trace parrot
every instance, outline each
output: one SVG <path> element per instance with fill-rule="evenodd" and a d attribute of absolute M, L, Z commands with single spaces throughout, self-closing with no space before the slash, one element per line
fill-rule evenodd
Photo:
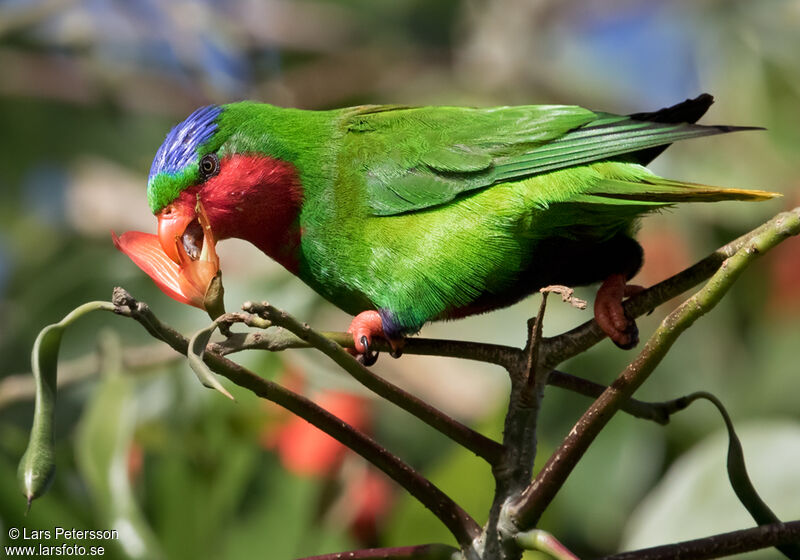
<path fill-rule="evenodd" d="M 374 337 L 384 338 L 399 352 L 405 337 L 417 333 L 427 322 L 455 319 L 506 307 L 549 285 L 581 286 L 599 283 L 593 316 L 606 335 L 620 348 L 629 349 L 638 343 L 637 323 L 625 313 L 621 302 L 638 288 L 627 284 L 643 264 L 643 250 L 635 238 L 641 217 L 679 203 L 770 199 L 778 193 L 711 186 L 663 178 L 644 167 L 673 142 L 758 127 L 695 124 L 713 103 L 713 96 L 705 94 L 654 112 L 619 115 L 568 105 L 537 105 L 488 107 L 368 105 L 320 111 L 285 108 L 247 100 L 199 108 L 170 131 L 154 157 L 147 184 L 147 201 L 158 222 L 157 233 L 141 243 L 115 237 L 115 242 L 173 298 L 201 307 L 208 275 L 185 272 L 199 262 L 218 268 L 214 246 L 219 239 L 236 238 L 248 241 L 300 279 L 320 295 L 354 317 L 348 331 L 354 337 L 352 353 L 367 360 Z M 157 279 L 170 266 L 192 281 Z"/>

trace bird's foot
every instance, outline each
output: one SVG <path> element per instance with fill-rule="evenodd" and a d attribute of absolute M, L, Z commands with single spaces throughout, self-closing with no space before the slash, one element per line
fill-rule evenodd
<path fill-rule="evenodd" d="M 640 292 L 645 288 L 637 285 L 627 285 L 625 274 L 613 274 L 606 279 L 598 290 L 594 306 L 595 320 L 608 337 L 619 347 L 623 349 L 630 349 L 638 344 L 638 328 L 634 320 L 626 316 L 621 300 Z"/>
<path fill-rule="evenodd" d="M 386 339 L 392 348 L 390 355 L 395 358 L 399 358 L 402 354 L 402 350 L 404 339 L 392 339 L 386 336 L 383 327 L 383 322 L 379 313 L 374 310 L 370 310 L 359 313 L 353 320 L 347 332 L 353 335 L 354 343 L 355 348 L 346 350 L 352 355 L 360 358 L 360 361 L 366 366 L 372 366 L 377 360 L 378 356 L 378 352 L 371 350 L 373 337 L 378 337 Z"/>

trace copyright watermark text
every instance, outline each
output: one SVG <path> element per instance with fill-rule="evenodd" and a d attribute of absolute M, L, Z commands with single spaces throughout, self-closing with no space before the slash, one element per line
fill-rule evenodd
<path fill-rule="evenodd" d="M 106 549 L 106 545 L 100 541 L 119 540 L 118 530 L 90 530 L 61 527 L 57 526 L 50 529 L 33 529 L 12 527 L 8 529 L 7 535 L 11 543 L 3 546 L 5 557 L 51 557 L 55 556 L 76 557 L 85 557 L 104 556 Z M 87 545 L 84 541 L 98 541 L 96 545 Z"/>

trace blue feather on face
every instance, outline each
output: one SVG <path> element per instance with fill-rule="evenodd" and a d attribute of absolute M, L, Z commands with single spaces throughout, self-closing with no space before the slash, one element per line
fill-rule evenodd
<path fill-rule="evenodd" d="M 157 152 L 152 164 L 149 177 L 151 179 L 161 173 L 174 174 L 179 172 L 189 165 L 197 161 L 198 148 L 214 135 L 218 127 L 216 120 L 223 109 L 216 105 L 209 105 L 198 109 L 182 122 L 171 130 Z"/>

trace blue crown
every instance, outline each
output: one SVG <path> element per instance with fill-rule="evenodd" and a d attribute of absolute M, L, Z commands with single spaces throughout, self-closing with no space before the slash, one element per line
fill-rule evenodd
<path fill-rule="evenodd" d="M 188 165 L 196 161 L 199 147 L 212 137 L 218 128 L 216 120 L 223 109 L 216 105 L 209 105 L 196 110 L 188 117 L 169 132 L 156 154 L 150 170 L 149 180 L 160 173 L 173 174 L 179 172 Z"/>

